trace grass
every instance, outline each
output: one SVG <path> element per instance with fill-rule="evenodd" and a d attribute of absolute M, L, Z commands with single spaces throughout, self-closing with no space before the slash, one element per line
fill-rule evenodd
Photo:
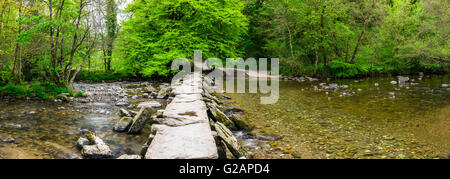
<path fill-rule="evenodd" d="M 53 98 L 59 94 L 66 93 L 70 94 L 71 97 L 75 94 L 69 89 L 64 87 L 60 87 L 55 84 L 51 82 L 44 82 L 32 81 L 34 82 L 18 84 L 10 83 L 0 87 L 0 96 L 4 96 L 25 97 L 36 97 L 44 99 L 51 98 Z"/>

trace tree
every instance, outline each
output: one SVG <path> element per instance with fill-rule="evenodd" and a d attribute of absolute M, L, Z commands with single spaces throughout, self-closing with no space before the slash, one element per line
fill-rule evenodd
<path fill-rule="evenodd" d="M 91 37 L 89 20 L 88 16 L 90 12 L 85 10 L 90 1 L 86 0 L 79 0 L 74 3 L 70 1 L 62 0 L 58 1 L 52 0 L 48 0 L 47 3 L 49 12 L 48 19 L 43 22 L 43 26 L 49 31 L 50 41 L 50 59 L 51 65 L 49 69 L 52 73 L 51 78 L 57 85 L 66 87 L 73 89 L 72 85 L 75 77 L 83 67 L 87 56 L 91 53 L 95 40 L 88 45 L 85 44 Z M 76 56 L 81 56 L 82 62 L 73 71 L 74 60 Z M 69 37 L 70 43 L 66 45 L 66 38 Z M 88 46 L 83 48 L 83 45 Z"/>
<path fill-rule="evenodd" d="M 114 40 L 116 39 L 117 27 L 117 9 L 116 5 L 115 0 L 106 0 L 106 17 L 105 15 L 106 27 L 107 34 L 106 41 L 106 54 L 105 52 L 106 58 L 106 71 L 111 71 L 111 61 L 112 57 Z"/>
<path fill-rule="evenodd" d="M 137 0 L 128 6 L 127 11 L 133 14 L 133 17 L 124 24 L 122 35 L 124 35 L 121 46 L 121 51 L 125 54 L 128 66 L 128 70 L 147 77 L 154 75 L 168 76 L 170 73 L 169 63 L 176 58 L 185 58 L 193 56 L 194 50 L 202 50 L 205 58 L 212 57 L 229 58 L 236 57 L 242 53 L 238 48 L 243 36 L 247 30 L 247 18 L 241 13 L 244 7 L 242 0 Z"/>

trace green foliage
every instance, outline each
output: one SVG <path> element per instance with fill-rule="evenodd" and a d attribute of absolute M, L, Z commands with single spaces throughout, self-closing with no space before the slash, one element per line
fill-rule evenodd
<path fill-rule="evenodd" d="M 87 71 L 82 71 L 76 76 L 76 80 L 81 80 L 95 82 L 109 81 L 113 81 L 126 80 L 132 77 L 131 75 L 126 73 L 120 72 L 100 72 L 102 71 L 88 73 Z"/>
<path fill-rule="evenodd" d="M 248 55 L 266 54 L 270 57 L 280 57 L 280 73 L 286 75 L 318 75 L 327 74 L 337 77 L 353 77 L 359 75 L 366 75 L 380 72 L 391 73 L 417 73 L 421 71 L 439 72 L 446 71 L 445 65 L 440 64 L 443 60 L 446 65 L 450 56 L 448 34 L 449 18 L 448 14 L 449 6 L 444 0 L 428 1 L 395 0 L 389 1 L 361 1 L 339 0 L 334 1 L 316 0 L 253 0 L 246 3 L 245 13 L 250 19 L 250 30 L 247 38 L 243 43 Z M 254 47 L 255 43 L 262 46 L 264 50 Z M 253 51 L 265 51 L 262 53 L 258 53 Z"/>
<path fill-rule="evenodd" d="M 3 96 L 19 96 L 26 95 L 30 93 L 30 89 L 26 86 L 18 85 L 16 85 L 12 83 L 8 83 L 6 86 L 0 87 L 0 94 Z"/>
<path fill-rule="evenodd" d="M 8 71 L 0 71 L 0 86 L 1 86 L 5 85 L 9 78 L 10 74 Z"/>
<path fill-rule="evenodd" d="M 81 97 L 79 96 L 83 96 L 85 92 L 80 90 L 78 91 L 77 92 L 76 96 Z"/>
<path fill-rule="evenodd" d="M 330 62 L 328 67 L 332 76 L 339 78 L 344 78 L 353 77 L 359 74 L 359 72 L 358 68 L 356 64 L 353 64 L 337 60 L 335 61 Z"/>
<path fill-rule="evenodd" d="M 51 82 L 44 82 L 42 83 L 37 81 L 33 81 L 35 82 L 21 84 L 17 85 L 13 83 L 8 83 L 7 85 L 0 87 L 0 96 L 16 96 L 14 97 L 23 96 L 28 96 L 32 97 L 35 96 L 40 98 L 45 99 L 49 97 L 53 97 L 59 94 L 64 93 L 68 93 L 72 96 L 73 96 L 73 92 L 69 89 L 64 87 L 57 86 L 55 83 Z"/>
<path fill-rule="evenodd" d="M 402 0 L 377 1 L 373 0 L 215 0 L 133 0 L 124 11 L 131 16 L 120 23 L 117 18 L 123 0 L 82 0 L 90 6 L 79 6 L 82 1 L 64 0 L 0 0 L 0 85 L 12 94 L 25 95 L 24 88 L 9 85 L 8 82 L 52 81 L 58 86 L 70 87 L 70 78 L 77 67 L 83 64 L 82 72 L 75 79 L 95 82 L 123 80 L 132 78 L 169 76 L 177 71 L 170 71 L 170 63 L 177 58 L 186 58 L 191 60 L 195 50 L 202 50 L 204 59 L 212 57 L 223 59 L 240 57 L 244 58 L 255 57 L 280 58 L 280 74 L 297 76 L 304 75 L 332 76 L 340 78 L 382 73 L 413 73 L 424 72 L 433 73 L 448 72 L 450 52 L 449 39 L 449 3 L 445 0 L 422 1 Z M 44 97 L 48 90 L 44 83 L 29 86 L 31 93 Z M 63 92 L 62 88 L 51 93 Z M 91 42 L 94 48 L 90 52 Z"/>
<path fill-rule="evenodd" d="M 124 23 L 123 31 L 121 33 L 123 39 L 121 43 L 121 50 L 125 55 L 129 71 L 148 77 L 155 75 L 166 76 L 170 74 L 169 62 L 177 58 L 185 58 L 192 57 L 195 50 L 202 50 L 204 58 L 214 57 L 227 58 L 235 57 L 242 53 L 238 50 L 238 46 L 247 30 L 247 19 L 241 12 L 244 7 L 242 0 L 137 0 L 128 6 L 127 11 L 133 13 L 133 18 Z"/>

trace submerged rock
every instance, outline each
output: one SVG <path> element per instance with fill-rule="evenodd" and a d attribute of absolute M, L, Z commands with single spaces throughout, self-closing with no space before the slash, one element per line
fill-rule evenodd
<path fill-rule="evenodd" d="M 251 123 L 250 125 L 250 121 L 242 119 L 239 115 L 235 114 L 232 114 L 230 118 L 235 124 L 238 130 L 251 130 L 252 128 Z"/>
<path fill-rule="evenodd" d="M 8 127 L 15 128 L 22 128 L 22 125 L 21 124 L 8 123 L 6 124 Z"/>
<path fill-rule="evenodd" d="M 127 131 L 130 127 L 133 121 L 133 118 L 129 117 L 122 117 L 116 124 L 114 128 L 114 131 L 119 132 L 123 132 Z"/>
<path fill-rule="evenodd" d="M 222 95 L 222 99 L 228 100 L 229 99 L 233 99 L 231 97 L 224 95 Z"/>
<path fill-rule="evenodd" d="M 14 138 L 10 137 L 5 137 L 7 138 L 0 138 L 0 144 L 9 144 L 16 143 L 16 140 Z"/>

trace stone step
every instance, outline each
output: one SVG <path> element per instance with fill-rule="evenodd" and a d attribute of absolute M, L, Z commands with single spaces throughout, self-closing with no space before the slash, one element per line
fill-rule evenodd
<path fill-rule="evenodd" d="M 217 159 L 218 157 L 217 148 L 208 123 L 199 123 L 197 124 L 192 124 L 184 126 L 175 127 L 171 127 L 164 125 L 153 125 L 152 127 L 156 128 L 156 134 L 151 143 L 145 155 L 145 159 Z"/>

